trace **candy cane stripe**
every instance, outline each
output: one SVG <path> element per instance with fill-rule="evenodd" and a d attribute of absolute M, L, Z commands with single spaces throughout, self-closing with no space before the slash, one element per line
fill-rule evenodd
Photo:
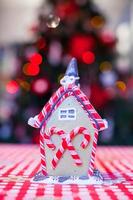
<path fill-rule="evenodd" d="M 53 170 L 56 166 L 56 159 L 53 159 L 52 162 Z"/>
<path fill-rule="evenodd" d="M 82 160 L 81 162 L 79 155 L 76 152 L 75 148 L 73 146 L 72 147 L 70 143 L 72 139 L 77 135 L 75 134 L 80 134 L 84 133 L 83 134 L 85 133 L 87 136 L 87 132 L 86 128 L 82 127 L 77 127 L 71 131 L 69 136 L 66 137 L 62 142 L 61 147 L 57 150 L 56 155 L 57 156 L 54 156 L 52 164 L 54 163 L 54 167 L 53 165 L 54 169 L 57 165 L 63 154 L 66 149 L 68 149 L 70 151 L 71 155 L 74 160 L 76 164 L 76 165 L 80 165 L 82 164 Z M 87 141 L 86 140 L 91 138 L 89 137 L 84 138 L 85 141 L 82 143 L 81 144 L 83 148 L 87 145 L 89 144 L 85 142 Z M 58 158 L 58 160 L 55 159 Z M 63 151 L 60 150 L 62 149 Z"/>
<path fill-rule="evenodd" d="M 58 151 L 56 155 L 57 157 L 58 158 L 62 156 L 62 152 L 60 151 Z"/>
<path fill-rule="evenodd" d="M 43 141 L 40 141 L 40 145 L 42 146 L 45 145 L 41 142 Z"/>
<path fill-rule="evenodd" d="M 41 157 L 45 158 L 45 157 L 41 152 Z"/>

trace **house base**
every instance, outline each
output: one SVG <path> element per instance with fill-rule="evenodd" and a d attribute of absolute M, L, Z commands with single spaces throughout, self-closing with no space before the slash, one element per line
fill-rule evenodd
<path fill-rule="evenodd" d="M 41 171 L 36 174 L 32 180 L 32 182 L 36 183 L 53 184 L 70 184 L 87 185 L 109 185 L 116 184 L 122 182 L 122 180 L 120 179 L 118 179 L 108 176 L 108 174 L 103 174 L 98 170 L 95 169 L 93 175 L 91 177 L 85 176 L 44 176 Z"/>

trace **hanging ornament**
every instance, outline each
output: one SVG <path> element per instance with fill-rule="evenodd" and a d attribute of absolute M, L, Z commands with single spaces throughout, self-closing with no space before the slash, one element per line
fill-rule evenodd
<path fill-rule="evenodd" d="M 51 14 L 50 14 L 47 19 L 46 25 L 50 28 L 56 28 L 59 24 L 60 22 L 60 18 L 58 16 Z"/>

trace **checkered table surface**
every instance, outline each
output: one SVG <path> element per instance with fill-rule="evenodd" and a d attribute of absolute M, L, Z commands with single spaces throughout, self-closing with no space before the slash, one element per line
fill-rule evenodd
<path fill-rule="evenodd" d="M 10 145 L 0 144 L 0 200 L 19 200 L 23 199 L 28 200 L 75 200 L 111 200 L 109 199 L 118 200 L 133 200 L 133 147 L 98 147 L 97 150 L 96 161 L 95 163 L 97 168 L 103 173 L 108 173 L 110 177 L 114 177 L 122 180 L 122 182 L 117 184 L 109 185 L 59 185 L 43 184 L 35 183 L 31 182 L 31 178 L 40 170 L 40 156 L 39 147 L 35 145 Z"/>

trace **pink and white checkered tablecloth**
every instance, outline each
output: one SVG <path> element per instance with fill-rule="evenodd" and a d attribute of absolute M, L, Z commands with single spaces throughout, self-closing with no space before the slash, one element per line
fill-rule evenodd
<path fill-rule="evenodd" d="M 110 177 L 116 177 L 120 178 L 123 182 L 117 184 L 109 185 L 59 185 L 57 184 L 53 185 L 49 184 L 35 183 L 31 182 L 31 178 L 40 170 L 40 156 L 39 147 L 35 145 L 9 145 L 1 144 L 0 147 L 0 200 L 19 200 L 23 199 L 28 200 L 69 200 L 105 200 L 111 200 L 109 199 L 118 200 L 133 200 L 133 147 L 98 147 L 97 150 L 96 161 L 95 163 L 97 168 L 103 173 L 108 173 Z"/>

